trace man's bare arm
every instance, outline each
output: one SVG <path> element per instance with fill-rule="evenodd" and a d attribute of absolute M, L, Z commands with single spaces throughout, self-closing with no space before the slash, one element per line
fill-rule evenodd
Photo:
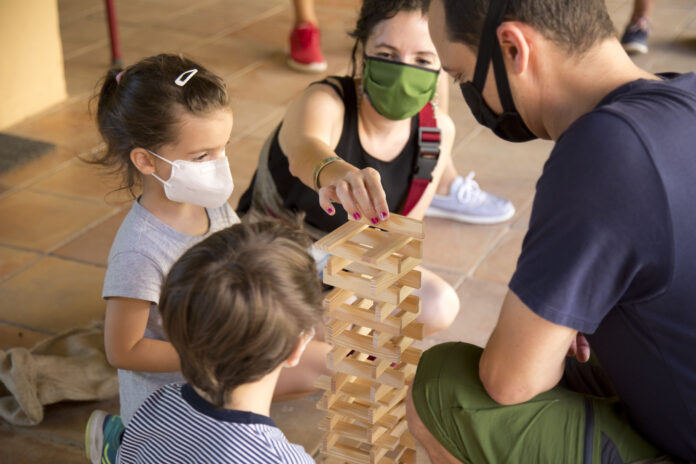
<path fill-rule="evenodd" d="M 479 368 L 479 374 L 482 382 L 489 395 L 500 404 L 508 405 L 522 403 L 554 387 L 560 379 L 563 373 L 566 356 L 577 335 L 577 331 L 548 321 L 537 315 L 530 309 L 512 292 L 508 290 L 497 324 L 481 357 Z"/>

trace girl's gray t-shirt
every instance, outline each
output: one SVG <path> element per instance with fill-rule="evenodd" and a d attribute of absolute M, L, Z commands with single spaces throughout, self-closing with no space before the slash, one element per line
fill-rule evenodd
<path fill-rule="evenodd" d="M 240 222 L 238 216 L 227 203 L 217 209 L 206 209 L 210 223 L 209 231 L 203 236 L 193 236 L 182 233 L 163 223 L 136 201 L 121 225 L 115 238 L 109 255 L 102 296 L 106 299 L 112 297 L 121 297 L 151 301 L 149 316 L 145 333 L 146 338 L 166 340 L 162 328 L 158 305 L 161 287 L 170 268 L 185 251 L 215 232 Z M 180 372 L 164 373 L 139 372 L 119 369 L 118 373 L 122 421 L 126 426 L 134 413 L 149 395 L 165 384 L 184 381 Z"/>

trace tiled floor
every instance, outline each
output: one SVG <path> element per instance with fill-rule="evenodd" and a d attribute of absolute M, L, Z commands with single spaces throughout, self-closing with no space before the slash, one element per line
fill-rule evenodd
<path fill-rule="evenodd" d="M 92 0 L 59 0 L 61 26 L 69 100 L 10 128 L 6 132 L 56 143 L 55 152 L 0 176 L 0 348 L 29 347 L 52 334 L 103 317 L 104 306 L 100 293 L 108 249 L 129 204 L 122 193 L 110 194 L 116 181 L 77 159 L 103 149 L 88 107 L 98 82 L 109 66 L 109 57 L 103 3 Z M 234 142 L 230 152 L 236 189 L 231 202 L 235 204 L 252 176 L 261 144 L 283 115 L 285 105 L 316 77 L 291 72 L 285 65 L 285 46 L 292 14 L 289 0 L 118 0 L 117 4 L 124 57 L 127 65 L 144 56 L 164 51 L 185 53 L 223 76 L 231 89 L 235 119 Z M 475 170 L 482 187 L 512 200 L 519 211 L 508 224 L 488 226 L 469 226 L 442 220 L 427 220 L 425 264 L 455 286 L 462 302 L 461 313 L 451 328 L 425 341 L 428 346 L 444 340 L 464 340 L 483 345 L 493 326 L 527 226 L 535 182 L 552 145 L 548 142 L 508 145 L 476 125 L 457 91 L 453 89 L 450 108 L 458 130 L 453 159 L 462 173 Z M 47 407 L 44 423 L 32 428 L 13 427 L 0 420 L 0 463 L 32 463 L 47 460 L 63 463 L 82 463 L 83 427 L 90 411 L 96 407 L 117 411 L 119 402 L 115 399 L 98 403 L 64 403 Z M 692 0 L 660 0 L 655 11 L 650 54 L 636 59 L 649 70 L 693 71 L 696 67 L 696 3 Z M 346 71 L 351 43 L 346 34 L 355 20 L 359 0 L 316 0 L 323 33 L 323 48 L 332 74 Z M 317 450 L 320 436 L 316 426 L 321 414 L 314 409 L 315 396 L 301 400 L 273 405 L 273 415 L 292 441 L 301 442 L 311 453 Z M 607 0 L 618 28 L 622 28 L 631 8 L 631 0 Z"/>

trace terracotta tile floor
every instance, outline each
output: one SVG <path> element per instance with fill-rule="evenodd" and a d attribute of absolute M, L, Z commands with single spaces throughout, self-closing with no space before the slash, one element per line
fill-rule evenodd
<path fill-rule="evenodd" d="M 50 154 L 0 176 L 0 348 L 29 347 L 52 334 L 103 317 L 104 304 L 99 296 L 110 243 L 129 205 L 123 193 L 110 194 L 115 181 L 77 159 L 103 149 L 90 113 L 89 102 L 110 61 L 103 3 L 90 0 L 59 0 L 61 28 L 69 100 L 5 130 L 10 133 L 52 142 L 58 147 Z M 262 143 L 282 117 L 285 105 L 317 76 L 293 73 L 285 65 L 286 41 L 292 14 L 289 0 L 118 0 L 122 52 L 127 65 L 155 52 L 183 52 L 225 77 L 232 92 L 235 123 L 230 151 L 236 186 L 232 201 L 234 205 L 250 181 Z M 452 89 L 450 111 L 458 128 L 453 160 L 463 174 L 475 170 L 482 187 L 513 200 L 518 214 L 505 225 L 469 226 L 442 220 L 428 220 L 424 264 L 455 286 L 461 300 L 461 313 L 451 328 L 424 341 L 425 347 L 447 340 L 464 340 L 483 345 L 493 327 L 527 227 L 535 182 L 552 145 L 546 141 L 515 145 L 502 142 L 475 123 L 456 87 Z M 0 463 L 32 463 L 47 460 L 64 463 L 83 463 L 83 428 L 90 411 L 97 407 L 117 412 L 118 399 L 100 402 L 63 403 L 47 407 L 44 423 L 34 428 L 14 427 L 0 420 Z M 696 67 L 696 4 L 691 0 L 661 0 L 656 7 L 649 54 L 635 59 L 648 70 L 693 71 Z M 355 20 L 360 0 L 316 0 L 323 33 L 323 48 L 332 74 L 347 71 L 351 43 L 346 34 Z M 290 438 L 316 453 L 321 435 L 316 426 L 322 414 L 314 409 L 317 396 L 274 405 L 272 415 Z M 631 11 L 631 0 L 607 0 L 618 29 L 622 30 Z"/>

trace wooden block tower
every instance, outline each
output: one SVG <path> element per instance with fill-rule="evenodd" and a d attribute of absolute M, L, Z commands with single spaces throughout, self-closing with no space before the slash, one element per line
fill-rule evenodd
<path fill-rule="evenodd" d="M 411 346 L 415 339 L 423 339 L 423 325 L 415 320 L 421 310 L 420 298 L 410 293 L 421 286 L 421 274 L 415 268 L 422 260 L 423 222 L 392 214 L 388 220 L 379 224 L 379 229 L 366 223 L 350 221 L 317 242 L 314 247 L 331 255 L 324 271 L 323 282 L 335 287 L 324 299 L 329 318 L 326 328 L 326 341 L 333 346 L 327 360 L 329 367 L 336 372 L 332 377 L 323 376 L 316 384 L 326 391 L 317 406 L 328 414 L 321 426 L 325 433 L 321 454 L 325 464 L 415 463 L 414 439 L 407 429 L 404 400 L 421 354 L 420 350 Z"/>

